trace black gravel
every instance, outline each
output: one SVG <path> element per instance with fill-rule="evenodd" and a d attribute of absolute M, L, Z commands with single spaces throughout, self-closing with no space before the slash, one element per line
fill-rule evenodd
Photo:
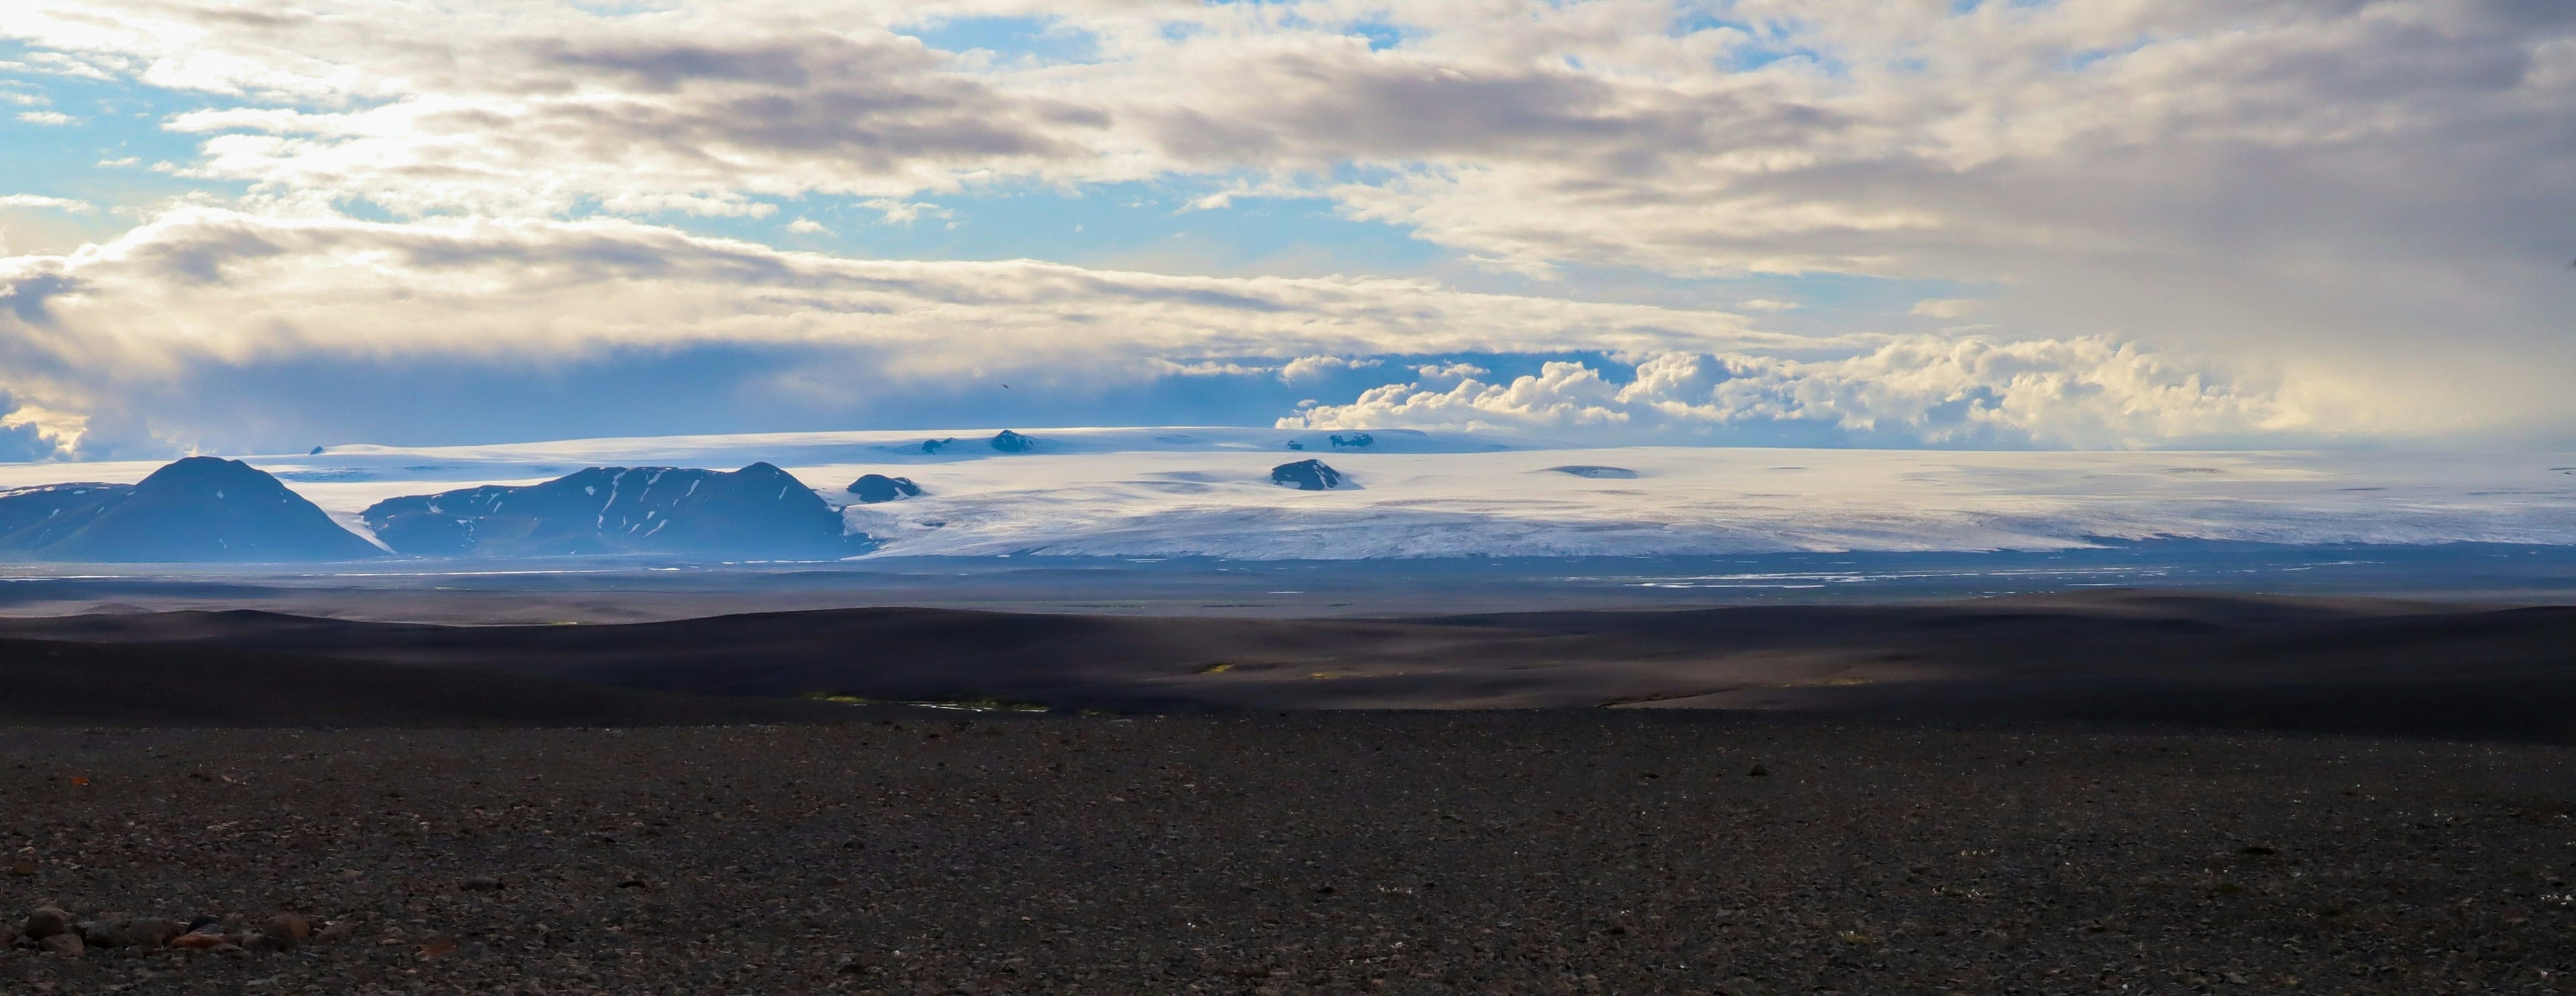
<path fill-rule="evenodd" d="M 0 730 L 0 896 L 15 921 L 32 909 L 255 924 L 288 910 L 353 933 L 278 953 L 101 948 L 78 957 L 19 949 L 0 954 L 0 993 L 410 993 L 1629 992 L 1815 993 L 2557 992 L 2576 965 L 2576 753 L 2556 747 L 2197 733 L 1976 730 L 1608 712 L 1010 718 L 921 711 L 856 725 L 619 730 L 267 731 Z M 32 876 L 6 867 L 24 847 L 38 858 Z"/>

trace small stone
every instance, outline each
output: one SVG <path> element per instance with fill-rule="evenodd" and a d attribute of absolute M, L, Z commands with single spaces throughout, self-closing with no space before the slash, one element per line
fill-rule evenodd
<path fill-rule="evenodd" d="M 289 942 L 263 931 L 247 931 L 230 935 L 226 938 L 228 942 L 247 951 L 262 953 L 270 953 L 283 952 L 291 946 Z"/>
<path fill-rule="evenodd" d="M 2223 978 L 2226 983 L 2233 985 L 2243 985 L 2247 984 L 2247 979 L 2242 973 L 2230 971 L 2223 973 Z"/>
<path fill-rule="evenodd" d="M 24 877 L 36 875 L 37 867 L 37 854 L 32 846 L 20 850 L 12 859 L 9 870 L 12 875 Z"/>
<path fill-rule="evenodd" d="M 1716 992 L 1722 996 L 1767 996 L 1768 990 L 1749 977 L 1739 976 L 1718 985 Z"/>
<path fill-rule="evenodd" d="M 126 921 L 121 927 L 127 945 L 139 947 L 156 947 L 165 945 L 172 939 L 184 933 L 183 926 L 176 921 L 164 918 L 137 918 Z"/>
<path fill-rule="evenodd" d="M 42 938 L 39 943 L 40 950 L 46 953 L 77 957 L 84 956 L 86 948 L 80 937 L 74 934 L 66 932 L 53 934 Z"/>
<path fill-rule="evenodd" d="M 461 888 L 465 891 L 499 891 L 504 885 L 498 877 L 482 876 L 466 878 L 461 884 Z"/>
<path fill-rule="evenodd" d="M 15 947 L 19 936 L 18 929 L 15 924 L 0 922 L 0 953 Z"/>
<path fill-rule="evenodd" d="M 41 941 L 54 936 L 64 935 L 71 930 L 73 922 L 67 913 L 58 908 L 42 907 L 31 912 L 24 925 L 23 932 L 27 937 Z"/>
<path fill-rule="evenodd" d="M 213 933 L 193 931 L 181 935 L 169 941 L 167 946 L 194 951 L 210 951 L 220 947 L 229 946 L 229 942 L 220 932 Z"/>
<path fill-rule="evenodd" d="M 263 933 L 290 946 L 309 940 L 313 932 L 309 921 L 301 915 L 290 913 L 280 913 L 270 919 L 263 928 Z"/>
<path fill-rule="evenodd" d="M 354 922 L 345 920 L 331 922 L 320 930 L 316 935 L 317 940 L 324 942 L 334 942 L 344 940 L 354 936 L 357 928 Z"/>
<path fill-rule="evenodd" d="M 1755 764 L 1748 770 L 1748 776 L 1755 777 L 1763 777 L 1768 776 L 1769 772 L 1766 766 L 1759 764 Z"/>

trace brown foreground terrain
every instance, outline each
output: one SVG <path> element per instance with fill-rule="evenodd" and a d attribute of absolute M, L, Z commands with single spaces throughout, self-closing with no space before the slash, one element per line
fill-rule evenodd
<path fill-rule="evenodd" d="M 2576 610 L 2103 593 L 1939 604 L 1320 620 L 1119 617 L 866 609 L 595 626 L 422 626 L 224 612 L 104 615 L 0 622 L 0 935 L 64 932 L 42 941 L 0 936 L 0 993 L 1729 993 L 2529 993 L 2567 991 L 2576 951 Z M 882 704 L 897 701 L 1042 703 L 1047 714 Z"/>
<path fill-rule="evenodd" d="M 0 874 L 0 901 L 17 910 L 54 905 L 77 919 L 208 918 L 235 932 L 292 911 L 334 936 L 273 953 L 122 947 L 0 954 L 0 992 L 19 993 L 1818 993 L 2534 993 L 2562 991 L 2576 965 L 2576 758 L 2566 748 L 2248 734 L 1976 730 L 1696 712 L 1342 713 L 1140 717 L 971 717 L 915 710 L 842 724 L 639 730 L 214 731 L 30 729 L 0 733 L 0 845 L 28 856 L 27 875 Z"/>

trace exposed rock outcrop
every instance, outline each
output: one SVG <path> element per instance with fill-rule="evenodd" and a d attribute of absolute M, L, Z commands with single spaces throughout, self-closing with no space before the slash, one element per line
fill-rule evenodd
<path fill-rule="evenodd" d="M 1342 474 L 1319 460 L 1310 459 L 1273 467 L 1270 478 L 1273 483 L 1310 491 L 1334 489 L 1342 486 L 1346 480 Z"/>
<path fill-rule="evenodd" d="M 913 481 L 906 477 L 890 477 L 882 474 L 870 473 L 857 478 L 847 489 L 859 503 L 868 504 L 888 502 L 921 495 L 923 490 Z"/>

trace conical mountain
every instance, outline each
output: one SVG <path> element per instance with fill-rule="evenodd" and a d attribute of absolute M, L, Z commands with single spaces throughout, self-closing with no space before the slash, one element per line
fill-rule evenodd
<path fill-rule="evenodd" d="M 164 466 L 133 487 L 80 485 L 22 491 L 0 496 L 0 509 L 22 505 L 24 515 L 0 510 L 0 521 L 27 520 L 0 540 L 0 547 L 59 562 L 294 562 L 358 560 L 382 556 L 384 552 L 331 519 L 325 512 L 268 474 L 239 461 L 192 456 Z"/>

